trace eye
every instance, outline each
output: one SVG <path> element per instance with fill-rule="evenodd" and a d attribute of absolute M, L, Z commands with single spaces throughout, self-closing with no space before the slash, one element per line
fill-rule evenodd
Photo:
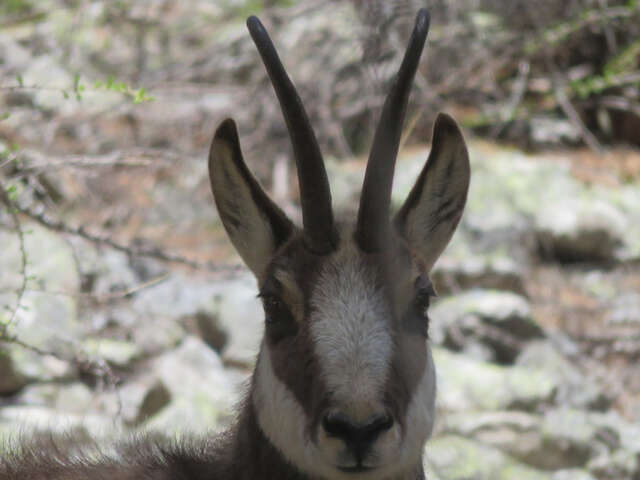
<path fill-rule="evenodd" d="M 426 313 L 430 304 L 431 298 L 438 296 L 429 278 L 422 275 L 415 280 L 415 292 L 414 305 L 417 311 L 424 315 L 426 318 Z"/>
<path fill-rule="evenodd" d="M 430 280 L 425 276 L 420 276 L 416 279 L 415 286 L 415 292 L 413 301 L 409 310 L 406 322 L 406 327 L 410 332 L 417 333 L 428 339 L 429 320 L 427 312 L 431 298 L 437 296 L 434 288 Z"/>
<path fill-rule="evenodd" d="M 273 294 L 260 294 L 262 301 L 265 314 L 265 323 L 266 333 L 270 341 L 275 344 L 284 338 L 293 335 L 297 332 L 297 325 L 286 303 L 279 297 Z"/>

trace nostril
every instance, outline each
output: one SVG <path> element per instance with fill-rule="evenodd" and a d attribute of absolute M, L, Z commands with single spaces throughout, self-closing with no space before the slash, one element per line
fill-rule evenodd
<path fill-rule="evenodd" d="M 371 436 L 376 437 L 383 432 L 390 429 L 393 425 L 394 422 L 392 417 L 387 414 L 381 414 L 370 419 L 368 423 L 362 428 L 363 432 L 366 432 L 366 436 Z"/>
<path fill-rule="evenodd" d="M 387 414 L 382 414 L 371 417 L 365 422 L 360 424 L 353 422 L 350 418 L 343 414 L 339 413 L 330 413 L 325 416 L 322 421 L 322 425 L 324 429 L 329 436 L 337 437 L 342 439 L 349 444 L 359 444 L 363 445 L 372 443 L 378 436 L 392 427 L 394 422 L 393 418 Z"/>
<path fill-rule="evenodd" d="M 346 415 L 339 413 L 329 413 L 323 418 L 322 423 L 323 427 L 328 435 L 347 439 L 352 437 L 353 433 L 356 428 Z"/>

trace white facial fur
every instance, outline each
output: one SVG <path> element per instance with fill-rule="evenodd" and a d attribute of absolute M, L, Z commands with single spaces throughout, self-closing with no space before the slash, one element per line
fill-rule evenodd
<path fill-rule="evenodd" d="M 385 384 L 390 373 L 394 346 L 389 306 L 379 287 L 374 284 L 375 273 L 362 259 L 356 248 L 347 246 L 337 251 L 324 265 L 311 298 L 312 313 L 309 319 L 314 352 L 318 359 L 325 384 L 332 393 L 332 406 L 356 421 L 365 421 L 373 415 L 384 412 L 383 396 Z M 355 462 L 342 440 L 330 437 L 320 427 L 315 443 L 309 436 L 309 419 L 291 391 L 274 373 L 269 350 L 265 342 L 256 368 L 254 402 L 261 428 L 271 441 L 290 462 L 306 473 L 326 479 L 347 480 L 402 479 L 404 473 L 414 468 L 421 455 L 424 443 L 430 435 L 433 425 L 435 394 L 435 371 L 429 350 L 423 376 L 413 394 L 408 410 L 404 430 L 397 421 L 392 428 L 379 436 L 370 452 L 364 460 L 363 465 L 376 468 L 368 472 L 356 473 L 344 473 L 337 468 L 355 466 Z"/>
<path fill-rule="evenodd" d="M 339 250 L 323 267 L 311 299 L 312 312 L 310 322 L 313 345 L 327 387 L 333 394 L 333 400 L 348 417 L 357 422 L 364 422 L 370 417 L 383 411 L 381 395 L 389 373 L 393 351 L 391 312 L 382 289 L 375 285 L 376 272 L 362 260 L 354 247 Z"/>

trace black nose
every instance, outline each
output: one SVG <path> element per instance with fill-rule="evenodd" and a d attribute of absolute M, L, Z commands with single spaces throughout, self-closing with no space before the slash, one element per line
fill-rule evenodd
<path fill-rule="evenodd" d="M 358 459 L 361 459 L 379 435 L 391 428 L 394 422 L 392 417 L 386 413 L 372 416 L 363 423 L 356 423 L 343 413 L 337 412 L 326 414 L 322 421 L 322 426 L 328 435 L 342 439 Z"/>

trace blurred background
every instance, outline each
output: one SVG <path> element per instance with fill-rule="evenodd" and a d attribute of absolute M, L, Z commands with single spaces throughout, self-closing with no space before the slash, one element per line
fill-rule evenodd
<path fill-rule="evenodd" d="M 388 87 L 400 63 L 417 8 L 430 7 L 432 29 L 412 93 L 394 186 L 394 204 L 404 200 L 428 154 L 432 123 L 438 111 L 449 111 L 464 128 L 472 160 L 472 184 L 466 213 L 452 242 L 432 273 L 440 296 L 431 309 L 431 335 L 439 377 L 438 422 L 426 455 L 428 479 L 640 479 L 640 2 L 636 0 L 339 0 L 1 0 L 0 5 L 0 438 L 27 425 L 58 429 L 76 426 L 95 432 L 143 427 L 171 432 L 225 428 L 250 373 L 263 326 L 255 283 L 227 241 L 212 201 L 205 167 L 209 143 L 217 124 L 230 115 L 237 119 L 245 158 L 262 183 L 293 218 L 299 218 L 296 181 L 287 134 L 277 102 L 243 21 L 257 13 L 270 31 L 310 115 L 325 154 L 336 205 L 356 205 L 373 130 Z"/>

